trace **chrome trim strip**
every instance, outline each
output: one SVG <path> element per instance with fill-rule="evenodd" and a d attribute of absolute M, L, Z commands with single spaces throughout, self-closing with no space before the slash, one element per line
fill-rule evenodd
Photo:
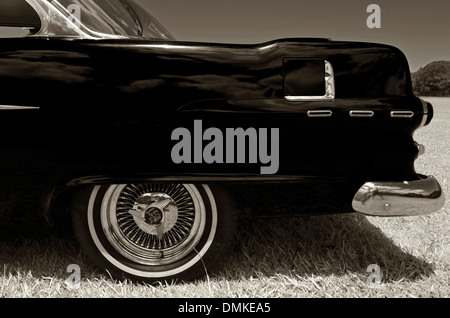
<path fill-rule="evenodd" d="M 206 52 L 211 50 L 211 48 L 207 46 L 191 45 L 184 45 L 178 44 L 175 42 L 172 44 L 136 44 L 136 46 L 152 49 L 178 50 L 188 50 L 193 51 Z M 244 49 L 240 49 L 239 51 L 234 52 L 234 54 L 240 54 L 262 53 L 266 51 L 271 50 L 283 44 L 284 43 L 274 43 L 260 47 Z M 225 53 L 229 53 L 228 49 L 218 47 L 214 48 L 215 52 Z"/>
<path fill-rule="evenodd" d="M 355 110 L 351 110 L 349 113 L 350 117 L 367 117 L 369 118 L 374 116 L 374 112 L 373 111 Z"/>
<path fill-rule="evenodd" d="M 209 184 L 221 182 L 228 183 L 242 183 L 265 182 L 271 183 L 288 182 L 302 182 L 312 180 L 319 182 L 323 180 L 331 180 L 336 183 L 337 177 L 331 177 L 333 178 L 295 175 L 272 175 L 250 174 L 228 174 L 224 173 L 214 174 L 191 174 L 179 175 L 157 174 L 139 174 L 129 173 L 124 175 L 97 175 L 83 176 L 73 179 L 65 181 L 64 183 L 59 185 L 60 190 L 68 187 L 92 184 L 108 184 L 131 183 L 160 182 L 196 183 L 209 183 Z M 54 191 L 58 192 L 58 188 Z M 344 179 L 337 179 L 342 181 Z"/>
<path fill-rule="evenodd" d="M 307 112 L 308 117 L 331 117 L 332 115 L 332 111 L 330 110 L 311 110 Z"/>
<path fill-rule="evenodd" d="M 335 88 L 334 71 L 332 65 L 328 60 L 324 60 L 325 68 L 325 96 L 285 96 L 285 99 L 292 102 L 301 101 L 333 101 L 335 98 Z"/>
<path fill-rule="evenodd" d="M 436 212 L 444 206 L 445 200 L 444 194 L 437 180 L 432 176 L 421 176 L 423 179 L 413 181 L 395 182 L 367 182 L 358 190 L 353 199 L 352 206 L 355 211 L 368 215 L 375 216 L 414 216 L 425 215 Z"/>
<path fill-rule="evenodd" d="M 419 100 L 421 101 L 423 108 L 423 115 L 422 120 L 419 127 L 424 127 L 428 116 L 428 113 L 429 111 L 427 102 L 422 99 Z"/>
<path fill-rule="evenodd" d="M 24 106 L 6 105 L 0 105 L 0 110 L 24 110 L 35 109 L 39 109 L 39 107 L 28 106 Z"/>
<path fill-rule="evenodd" d="M 394 118 L 412 118 L 414 116 L 414 112 L 412 111 L 391 111 L 390 114 L 391 117 Z"/>

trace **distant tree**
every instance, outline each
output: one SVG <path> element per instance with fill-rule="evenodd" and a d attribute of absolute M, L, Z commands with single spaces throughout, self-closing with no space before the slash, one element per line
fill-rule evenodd
<path fill-rule="evenodd" d="M 414 93 L 419 96 L 437 96 L 444 97 L 442 96 L 450 97 L 450 61 L 436 61 L 428 64 L 424 67 L 422 67 L 416 72 L 412 73 L 412 81 Z"/>

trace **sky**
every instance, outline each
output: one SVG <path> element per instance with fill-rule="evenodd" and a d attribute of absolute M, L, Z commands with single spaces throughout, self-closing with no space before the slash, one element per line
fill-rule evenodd
<path fill-rule="evenodd" d="M 450 0 L 288 0 L 136 0 L 163 24 L 178 40 L 202 42 L 231 43 L 260 43 L 286 37 L 321 37 L 336 40 L 362 41 L 388 44 L 396 46 L 404 52 L 408 59 L 411 71 L 415 71 L 432 61 L 450 60 Z M 366 20 L 373 12 L 367 12 L 367 7 L 371 4 L 377 4 L 380 9 L 381 28 L 368 28 Z M 0 28 L 0 36 L 10 36 L 15 33 L 11 29 Z"/>

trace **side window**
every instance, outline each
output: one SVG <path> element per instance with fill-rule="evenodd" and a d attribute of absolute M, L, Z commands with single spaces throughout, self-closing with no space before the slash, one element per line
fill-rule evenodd
<path fill-rule="evenodd" d="M 35 11 L 26 1 L 10 0 L 7 1 L 3 0 L 0 3 L 0 37 L 4 38 L 11 37 L 21 37 L 30 33 L 30 28 L 37 32 L 41 25 L 39 17 Z"/>
<path fill-rule="evenodd" d="M 8 38 L 23 37 L 29 34 L 30 34 L 30 30 L 28 28 L 14 27 L 0 27 L 0 38 Z"/>

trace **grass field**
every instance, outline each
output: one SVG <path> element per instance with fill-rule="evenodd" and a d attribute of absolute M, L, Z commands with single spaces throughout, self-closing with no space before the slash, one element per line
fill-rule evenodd
<path fill-rule="evenodd" d="M 424 98 L 434 104 L 436 117 L 429 126 L 417 131 L 415 139 L 426 146 L 426 153 L 416 161 L 416 170 L 421 173 L 434 175 L 441 182 L 447 197 L 446 206 L 439 212 L 428 216 L 416 217 L 386 218 L 367 217 L 358 214 L 319 216 L 308 218 L 295 218 L 244 220 L 240 223 L 235 242 L 229 254 L 224 256 L 220 271 L 210 274 L 204 279 L 194 282 L 153 286 L 114 281 L 88 264 L 80 252 L 79 246 L 69 230 L 15 235 L 0 234 L 0 297 L 118 297 L 122 298 L 135 297 L 190 297 L 288 298 L 299 297 L 446 297 L 450 297 L 450 193 L 449 189 L 450 147 L 450 98 Z M 65 271 L 69 264 L 79 264 L 81 271 L 81 283 L 76 289 L 65 284 L 70 274 Z M 381 283 L 369 287 L 367 267 L 375 263 L 381 270 Z"/>

